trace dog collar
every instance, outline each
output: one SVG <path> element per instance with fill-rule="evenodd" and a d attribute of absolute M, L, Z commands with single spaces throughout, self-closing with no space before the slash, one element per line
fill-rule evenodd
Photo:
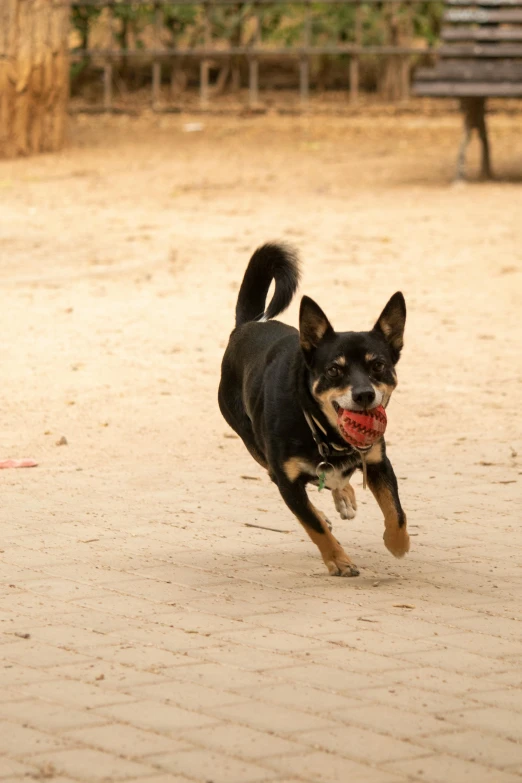
<path fill-rule="evenodd" d="M 333 443 L 323 439 L 319 433 L 319 429 L 326 435 L 327 433 L 316 419 L 303 408 L 303 413 L 306 421 L 311 431 L 314 440 L 318 449 L 320 455 L 324 460 L 329 456 L 344 456 L 358 451 L 353 447 L 348 445 L 347 447 L 340 447 Z"/>
<path fill-rule="evenodd" d="M 319 452 L 321 459 L 316 468 L 316 474 L 319 479 L 319 492 L 324 488 L 326 480 L 326 473 L 336 469 L 327 459 L 332 456 L 344 456 L 355 453 L 361 458 L 363 473 L 363 488 L 366 489 L 366 453 L 370 448 L 363 450 L 356 449 L 355 447 L 349 446 L 345 448 L 340 448 L 331 442 L 329 443 L 323 440 L 320 435 L 317 428 L 320 428 L 322 432 L 326 433 L 322 427 L 309 412 L 302 408 L 303 413 Z"/>

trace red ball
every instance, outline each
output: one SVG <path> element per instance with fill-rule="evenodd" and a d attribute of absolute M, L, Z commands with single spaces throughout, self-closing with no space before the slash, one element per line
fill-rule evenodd
<path fill-rule="evenodd" d="M 338 424 L 339 430 L 343 438 L 351 445 L 356 448 L 363 449 L 368 448 L 381 438 L 385 431 L 387 423 L 387 419 L 385 410 L 381 405 L 371 410 L 358 412 L 347 409 L 339 409 L 338 414 Z"/>

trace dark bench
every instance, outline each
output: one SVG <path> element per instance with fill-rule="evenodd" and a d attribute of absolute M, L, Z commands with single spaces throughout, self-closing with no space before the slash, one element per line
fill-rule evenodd
<path fill-rule="evenodd" d="M 522 97 L 522 0 L 446 0 L 438 64 L 431 68 L 422 68 L 417 71 L 413 86 L 413 93 L 420 96 L 459 98 L 464 117 L 464 135 L 459 150 L 457 165 L 457 178 L 463 178 L 466 150 L 473 131 L 477 130 L 482 146 L 481 176 L 489 180 L 492 176 L 486 118 L 486 99 L 490 97 L 513 98 Z"/>

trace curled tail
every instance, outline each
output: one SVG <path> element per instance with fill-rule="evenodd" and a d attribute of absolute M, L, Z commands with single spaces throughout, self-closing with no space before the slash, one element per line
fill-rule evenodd
<path fill-rule="evenodd" d="M 296 251 L 286 244 L 267 243 L 256 250 L 250 260 L 241 285 L 236 306 L 236 328 L 249 321 L 268 320 L 275 317 L 287 308 L 290 303 L 299 283 L 300 274 L 298 257 Z M 275 280 L 275 292 L 268 306 L 265 311 L 266 297 L 272 280 Z"/>

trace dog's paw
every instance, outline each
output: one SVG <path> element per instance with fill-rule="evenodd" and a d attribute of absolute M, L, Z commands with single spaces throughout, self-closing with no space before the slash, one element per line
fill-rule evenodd
<path fill-rule="evenodd" d="M 330 576 L 347 577 L 353 577 L 358 576 L 360 572 L 356 565 L 352 563 L 348 557 L 346 555 L 326 561 L 325 560 Z"/>
<path fill-rule="evenodd" d="M 336 509 L 342 519 L 353 519 L 356 515 L 357 504 L 355 497 L 355 493 L 351 485 L 348 485 L 341 490 L 335 489 L 332 493 Z"/>
<path fill-rule="evenodd" d="M 383 535 L 383 539 L 386 547 L 396 558 L 402 558 L 410 549 L 410 539 L 407 531 L 405 527 L 398 527 L 396 528 L 387 528 Z"/>

